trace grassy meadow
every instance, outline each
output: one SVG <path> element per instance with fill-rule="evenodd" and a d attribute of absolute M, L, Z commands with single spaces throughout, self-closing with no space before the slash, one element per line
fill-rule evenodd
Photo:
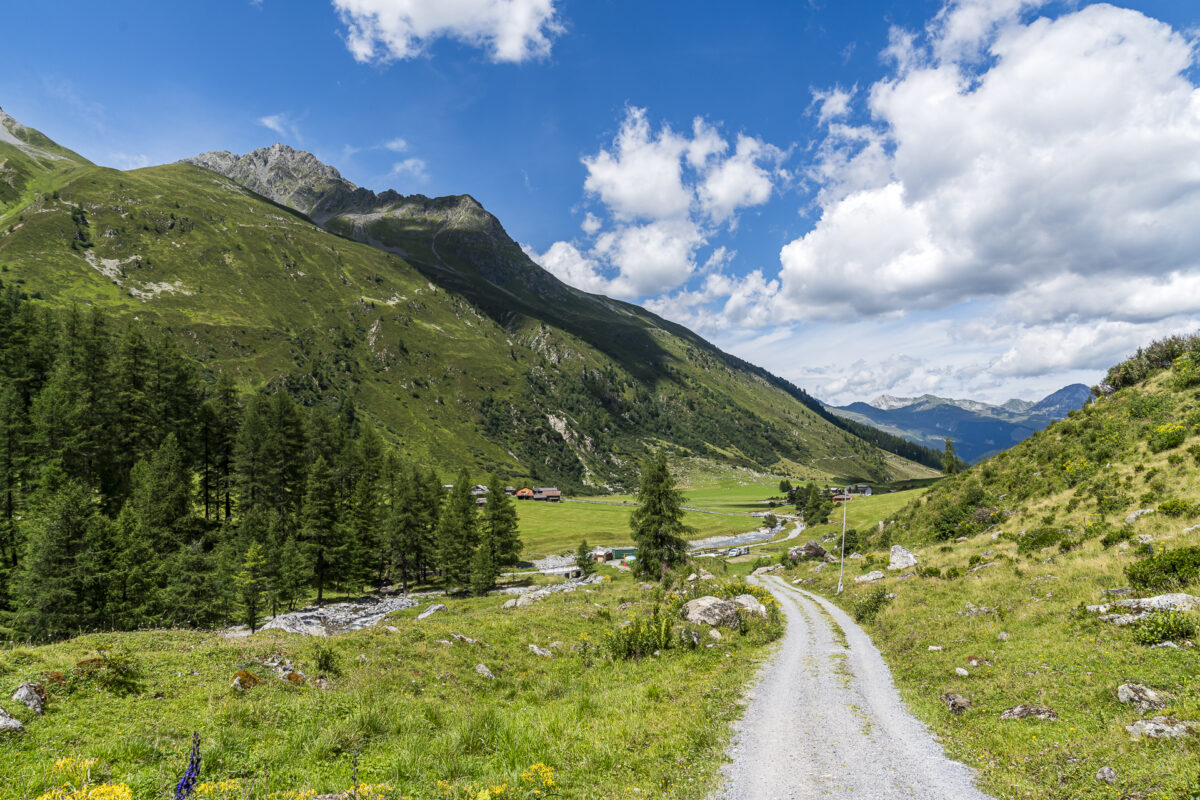
<path fill-rule="evenodd" d="M 297 800 L 360 786 L 360 797 L 416 798 L 522 798 L 542 795 L 568 798 L 705 797 L 714 785 L 744 688 L 778 626 L 750 621 L 746 633 L 729 632 L 711 647 L 664 649 L 661 656 L 627 660 L 608 657 L 604 638 L 625 620 L 646 618 L 661 602 L 677 609 L 680 598 L 642 589 L 632 577 L 605 569 L 609 581 L 572 593 L 558 593 L 527 608 L 501 611 L 502 597 L 443 599 L 449 609 L 418 622 L 420 608 L 398 613 L 374 628 L 323 639 L 267 631 L 246 639 L 228 639 L 214 633 L 165 631 L 89 635 L 47 646 L 0 649 L 0 673 L 6 686 L 30 679 L 44 682 L 50 694 L 45 717 L 36 717 L 18 704 L 4 703 L 26 726 L 26 733 L 0 739 L 0 784 L 5 798 L 101 797 L 69 792 L 83 784 L 116 786 L 102 797 L 143 799 L 167 797 L 184 770 L 192 731 L 199 732 L 202 760 L 198 800 L 257 798 Z M 287 657 L 307 677 L 299 685 L 280 679 L 262 663 L 272 657 Z M 229 687 L 239 669 L 262 681 L 243 693 Z M 476 664 L 485 664 L 495 679 L 476 673 Z M 553 655 L 537 656 L 529 646 L 535 644 Z"/>

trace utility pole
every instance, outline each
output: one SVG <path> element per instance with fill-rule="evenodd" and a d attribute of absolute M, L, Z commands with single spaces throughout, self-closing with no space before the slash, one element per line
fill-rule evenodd
<path fill-rule="evenodd" d="M 836 594 L 841 594 L 843 590 L 843 581 L 845 550 L 846 518 L 846 507 L 849 501 L 849 495 L 847 491 L 843 490 L 842 494 L 843 498 L 843 522 L 841 542 L 841 556 L 839 570 L 839 579 Z"/>

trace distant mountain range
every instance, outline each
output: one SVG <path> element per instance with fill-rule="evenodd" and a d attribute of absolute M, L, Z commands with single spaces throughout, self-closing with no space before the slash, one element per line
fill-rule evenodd
<path fill-rule="evenodd" d="M 858 402 L 845 406 L 828 408 L 833 413 L 854 421 L 873 426 L 927 447 L 941 447 L 947 436 L 953 441 L 959 457 L 970 463 L 975 463 L 1010 447 L 1085 404 L 1090 396 L 1090 389 L 1082 384 L 1071 384 L 1036 402 L 1012 398 L 999 406 L 972 400 L 943 398 L 928 394 L 918 397 L 904 398 L 882 395 L 869 403 Z"/>

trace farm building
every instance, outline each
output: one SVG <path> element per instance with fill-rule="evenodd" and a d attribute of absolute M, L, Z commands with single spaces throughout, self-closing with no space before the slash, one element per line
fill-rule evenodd
<path fill-rule="evenodd" d="M 534 491 L 529 488 L 520 488 L 515 493 L 515 497 L 520 500 L 534 499 Z"/>
<path fill-rule="evenodd" d="M 616 560 L 622 560 L 636 555 L 636 547 L 629 546 L 627 547 L 615 547 L 611 548 L 612 558 Z"/>
<path fill-rule="evenodd" d="M 554 487 L 535 487 L 533 490 L 533 499 L 536 500 L 550 502 L 561 502 L 561 491 Z"/>
<path fill-rule="evenodd" d="M 590 553 L 592 559 L 598 563 L 605 563 L 613 559 L 613 552 L 612 548 L 597 546 Z"/>

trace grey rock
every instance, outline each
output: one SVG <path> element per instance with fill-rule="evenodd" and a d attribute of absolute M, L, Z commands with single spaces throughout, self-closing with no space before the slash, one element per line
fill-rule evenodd
<path fill-rule="evenodd" d="M 1178 611 L 1187 612 L 1200 609 L 1200 598 L 1186 593 L 1169 593 L 1146 598 L 1127 598 L 1108 604 L 1091 605 L 1086 607 L 1087 611 L 1100 615 L 1100 619 L 1122 627 L 1143 619 L 1150 614 L 1162 611 Z"/>
<path fill-rule="evenodd" d="M 956 675 L 960 677 L 968 677 L 969 673 L 967 669 L 960 667 L 955 668 Z"/>
<path fill-rule="evenodd" d="M 1095 780 L 1098 782 L 1103 782 L 1109 784 L 1114 784 L 1117 778 L 1117 775 L 1114 769 L 1110 766 L 1104 766 L 1096 773 Z"/>
<path fill-rule="evenodd" d="M 873 583 L 884 578 L 885 576 L 883 572 L 878 570 L 875 570 L 855 578 L 854 581 L 857 583 Z"/>
<path fill-rule="evenodd" d="M 692 573 L 687 577 L 687 582 L 695 582 L 699 580 L 699 575 L 696 573 Z"/>
<path fill-rule="evenodd" d="M 1107 589 L 1102 591 L 1102 595 L 1115 596 L 1122 596 L 1132 594 L 1132 589 L 1128 587 L 1117 587 L 1115 588 Z"/>
<path fill-rule="evenodd" d="M 715 640 L 720 640 L 723 638 L 721 633 L 718 629 L 714 628 L 709 628 L 708 635 Z"/>
<path fill-rule="evenodd" d="M 261 630 L 278 630 L 290 633 L 313 636 L 326 636 L 365 628 L 375 625 L 392 613 L 414 607 L 419 604 L 416 600 L 401 596 L 370 596 L 349 601 L 319 606 L 310 606 L 294 612 L 279 614 L 262 626 Z"/>
<path fill-rule="evenodd" d="M 1136 706 L 1138 710 L 1144 713 L 1154 710 L 1161 710 L 1166 707 L 1166 700 L 1151 688 L 1138 684 L 1127 683 L 1119 686 L 1117 690 L 1118 701 L 1124 704 Z"/>
<path fill-rule="evenodd" d="M 1182 533 L 1185 534 L 1200 530 L 1200 525 L 1194 525 L 1186 528 L 1182 530 Z"/>
<path fill-rule="evenodd" d="M 828 554 L 827 550 L 814 540 L 811 540 L 802 546 L 793 548 L 791 552 L 795 553 L 797 558 L 805 558 L 824 559 Z"/>
<path fill-rule="evenodd" d="M 1023 704 L 1008 709 L 1000 715 L 1000 719 L 1006 720 L 1023 719 L 1032 717 L 1034 718 L 1053 721 L 1058 719 L 1057 713 L 1052 709 L 1045 706 L 1029 704 Z"/>
<path fill-rule="evenodd" d="M 417 616 L 418 621 L 424 620 L 439 612 L 447 610 L 447 608 L 444 604 L 437 603 L 432 604 Z"/>
<path fill-rule="evenodd" d="M 488 680 L 494 680 L 495 678 L 494 674 L 490 671 L 486 665 L 480 663 L 475 666 L 475 672 L 482 677 Z"/>
<path fill-rule="evenodd" d="M 24 731 L 24 726 L 20 721 L 13 717 L 4 709 L 0 707 L 0 734 L 7 733 L 20 733 Z"/>
<path fill-rule="evenodd" d="M 812 569 L 813 574 L 818 574 L 823 571 L 829 565 L 824 562 L 816 564 Z"/>
<path fill-rule="evenodd" d="M 752 572 L 752 575 L 757 576 L 772 573 L 782 569 L 781 565 L 775 564 L 777 565 L 759 567 Z"/>
<path fill-rule="evenodd" d="M 476 644 L 479 642 L 477 640 L 458 633 L 451 633 L 451 637 L 456 640 L 468 644 Z"/>
<path fill-rule="evenodd" d="M 890 552 L 890 556 L 888 570 L 906 570 L 916 566 L 918 560 L 916 554 L 900 545 L 893 545 Z"/>
<path fill-rule="evenodd" d="M 951 712 L 957 715 L 963 713 L 972 706 L 969 699 L 957 693 L 944 693 L 940 698 L 948 707 Z"/>
<path fill-rule="evenodd" d="M 1135 537 L 1135 541 L 1140 544 L 1149 544 L 1154 542 L 1154 537 L 1149 534 L 1141 534 Z"/>
<path fill-rule="evenodd" d="M 745 609 L 749 612 L 765 619 L 767 616 L 767 609 L 757 598 L 749 594 L 743 594 L 735 597 L 733 601 L 735 604 Z"/>
<path fill-rule="evenodd" d="M 943 646 L 939 645 L 930 645 L 927 649 L 932 652 L 938 652 L 943 650 Z"/>
<path fill-rule="evenodd" d="M 551 657 L 554 655 L 550 650 L 542 648 L 534 644 L 529 644 L 528 647 L 533 654 L 542 657 Z"/>
<path fill-rule="evenodd" d="M 737 604 L 711 596 L 706 596 L 689 601 L 683 606 L 682 613 L 684 620 L 694 624 L 704 624 L 714 627 L 723 627 L 736 628 L 738 624 Z"/>
<path fill-rule="evenodd" d="M 517 598 L 514 607 L 519 608 L 527 607 L 533 605 L 541 597 L 534 593 L 530 593 L 528 594 L 524 594 Z"/>
<path fill-rule="evenodd" d="M 1127 525 L 1136 523 L 1135 522 L 1139 519 L 1144 516 L 1156 513 L 1154 509 L 1147 508 L 1145 509 L 1139 509 L 1132 512 L 1126 517 L 1124 521 Z"/>
<path fill-rule="evenodd" d="M 519 598 L 510 598 L 503 603 L 501 607 L 503 609 L 511 609 L 517 607 L 519 602 Z"/>
<path fill-rule="evenodd" d="M 1148 720 L 1140 720 L 1124 727 L 1134 741 L 1144 737 L 1156 739 L 1165 738 L 1181 738 L 1192 733 L 1199 723 L 1192 721 L 1181 721 L 1165 716 L 1156 716 Z"/>
<path fill-rule="evenodd" d="M 36 714 L 43 715 L 46 698 L 46 690 L 42 684 L 33 682 L 25 682 L 20 685 L 11 697 L 12 700 L 23 703 L 28 708 Z"/>
<path fill-rule="evenodd" d="M 1010 634 L 1004 631 L 998 632 L 997 638 L 999 641 L 1003 641 L 1005 642 L 1010 640 Z"/>

